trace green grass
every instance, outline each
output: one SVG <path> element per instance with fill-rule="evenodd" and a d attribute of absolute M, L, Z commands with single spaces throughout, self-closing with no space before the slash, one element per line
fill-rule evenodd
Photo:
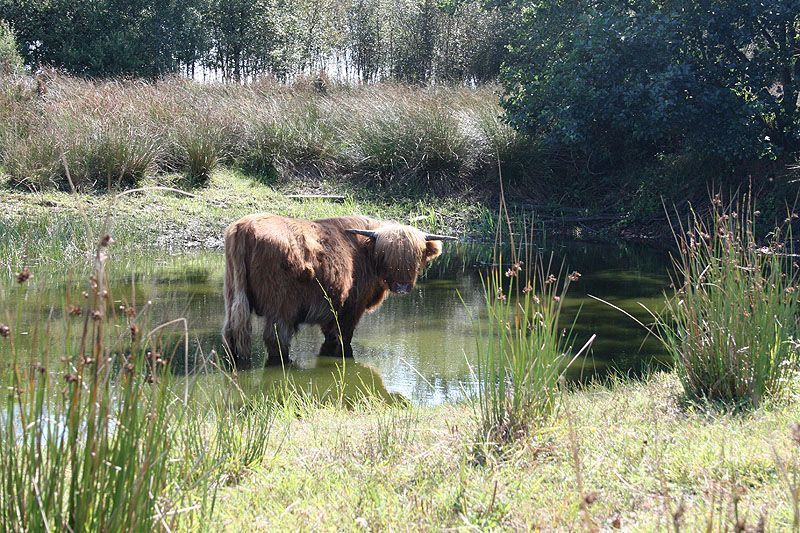
<path fill-rule="evenodd" d="M 564 394 L 565 406 L 547 428 L 514 442 L 506 454 L 479 466 L 472 454 L 476 429 L 470 405 L 398 408 L 368 402 L 350 412 L 334 408 L 313 408 L 286 424 L 284 437 L 273 441 L 264 461 L 236 486 L 220 489 L 211 529 L 361 529 L 382 530 L 393 529 L 500 528 L 512 530 L 536 528 L 570 530 L 581 529 L 588 519 L 580 514 L 581 496 L 576 488 L 575 451 L 579 459 L 585 495 L 589 495 L 588 520 L 604 528 L 618 521 L 625 530 L 644 531 L 669 528 L 675 517 L 685 531 L 705 529 L 712 516 L 715 530 L 734 529 L 734 500 L 739 517 L 753 528 L 763 514 L 769 529 L 784 529 L 792 525 L 792 501 L 781 473 L 781 463 L 796 472 L 798 452 L 790 427 L 800 413 L 796 400 L 782 406 L 765 406 L 743 417 L 722 412 L 686 410 L 681 403 L 681 385 L 673 375 L 657 374 L 644 383 L 619 381 L 608 387 L 592 387 Z M 569 421 L 574 428 L 575 439 L 570 437 Z"/>
<path fill-rule="evenodd" d="M 302 188 L 285 187 L 282 192 L 236 171 L 219 169 L 212 173 L 207 186 L 193 190 L 190 196 L 167 191 L 154 190 L 122 196 L 115 201 L 113 195 L 77 194 L 53 191 L 39 193 L 3 192 L 3 210 L 0 214 L 0 268 L 14 273 L 22 264 L 45 260 L 60 260 L 84 257 L 93 247 L 93 240 L 88 236 L 84 216 L 88 216 L 90 226 L 97 230 L 110 213 L 111 233 L 117 244 L 114 250 L 172 250 L 198 248 L 221 248 L 224 228 L 239 217 L 256 212 L 271 212 L 282 215 L 309 218 L 361 214 L 413 224 L 423 229 L 443 233 L 482 235 L 485 231 L 480 222 L 486 209 L 470 197 L 453 196 L 447 199 L 413 199 L 390 201 L 367 195 L 362 191 L 345 189 L 348 198 L 342 203 L 320 200 L 297 200 L 286 197 L 287 192 L 304 192 Z M 163 177 L 145 180 L 143 186 L 171 184 L 181 177 L 173 174 L 170 181 Z M 329 186 L 321 192 L 340 192 L 342 188 Z"/>
<path fill-rule="evenodd" d="M 165 342 L 150 341 L 153 328 L 137 320 L 140 351 L 132 352 L 128 312 L 88 322 L 92 339 L 107 338 L 108 344 L 88 343 L 92 360 L 103 354 L 103 365 L 80 358 L 83 320 L 101 302 L 102 284 L 86 303 L 80 317 L 54 313 L 50 323 L 18 324 L 5 317 L 29 302 L 24 283 L 3 304 L 3 320 L 11 323 L 11 336 L 0 338 L 1 377 L 7 399 L 0 434 L 0 510 L 7 529 L 63 528 L 81 520 L 89 529 L 111 523 L 123 514 L 131 529 L 211 530 L 499 528 L 513 530 L 534 528 L 575 530 L 595 525 L 647 531 L 678 523 L 684 530 L 733 528 L 740 521 L 754 527 L 762 517 L 770 530 L 791 527 L 798 498 L 791 485 L 800 465 L 800 440 L 793 425 L 800 416 L 800 389 L 794 379 L 782 402 L 766 401 L 744 414 L 720 410 L 712 404 L 685 403 L 678 374 L 657 373 L 640 382 L 618 379 L 605 384 L 558 392 L 559 409 L 507 442 L 501 454 L 486 454 L 478 462 L 474 451 L 485 444 L 481 421 L 470 403 L 430 407 L 414 406 L 362 394 L 348 401 L 319 402 L 287 383 L 281 397 L 241 391 L 237 375 L 216 374 L 230 386 L 205 389 L 151 369 L 158 357 L 138 357 L 132 372 L 120 354 L 144 354 L 180 334 L 161 329 Z M 14 358 L 12 343 L 25 333 L 38 339 L 31 348 L 34 358 Z M 52 420 L 70 420 L 72 431 L 54 435 Z M 44 485 L 53 496 L 39 503 Z M 189 407 L 184 407 L 185 384 L 189 386 Z M 100 325 L 107 335 L 96 336 Z"/>

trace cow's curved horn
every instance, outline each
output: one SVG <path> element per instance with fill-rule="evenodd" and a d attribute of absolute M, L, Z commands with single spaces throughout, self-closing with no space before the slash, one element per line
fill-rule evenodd
<path fill-rule="evenodd" d="M 362 235 L 370 238 L 375 239 L 377 236 L 377 232 L 372 230 L 354 229 L 346 229 L 346 231 L 352 234 Z"/>
<path fill-rule="evenodd" d="M 438 240 L 441 241 L 457 241 L 458 239 L 457 237 L 444 235 L 431 234 L 425 233 L 425 240 L 428 241 Z"/>

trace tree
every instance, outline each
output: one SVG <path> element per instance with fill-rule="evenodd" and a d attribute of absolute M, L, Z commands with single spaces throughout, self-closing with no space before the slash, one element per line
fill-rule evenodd
<path fill-rule="evenodd" d="M 653 160 L 676 154 L 738 162 L 760 158 L 775 159 L 799 151 L 800 131 L 797 108 L 800 85 L 800 3 L 796 0 L 767 0 L 760 2 L 709 0 L 595 0 L 518 1 L 522 19 L 504 72 L 505 104 L 513 125 L 540 136 L 554 149 L 579 153 L 602 173 L 620 164 L 620 160 Z"/>
<path fill-rule="evenodd" d="M 23 71 L 23 62 L 18 50 L 16 40 L 13 32 L 9 24 L 0 18 L 0 75 L 7 74 L 15 74 Z"/>

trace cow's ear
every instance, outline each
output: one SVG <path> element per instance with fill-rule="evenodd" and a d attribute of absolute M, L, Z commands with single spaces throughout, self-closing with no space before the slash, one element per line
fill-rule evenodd
<path fill-rule="evenodd" d="M 426 241 L 426 245 L 425 258 L 429 261 L 437 257 L 441 254 L 442 248 L 442 242 L 437 240 L 433 240 L 429 241 Z"/>

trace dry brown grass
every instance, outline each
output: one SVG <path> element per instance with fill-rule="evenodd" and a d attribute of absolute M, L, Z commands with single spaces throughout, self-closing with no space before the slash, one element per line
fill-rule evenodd
<path fill-rule="evenodd" d="M 61 154 L 63 153 L 77 185 L 84 191 L 135 185 L 145 176 L 174 172 L 186 173 L 190 185 L 202 185 L 217 164 L 235 165 L 273 179 L 297 174 L 319 177 L 349 176 L 365 183 L 391 184 L 406 189 L 449 191 L 475 185 L 496 167 L 497 154 L 507 160 L 526 158 L 522 139 L 505 123 L 494 88 L 415 88 L 392 84 L 363 87 L 337 86 L 322 93 L 311 84 L 282 85 L 268 82 L 248 85 L 201 84 L 178 78 L 152 83 L 140 81 L 109 81 L 95 82 L 45 73 L 37 81 L 25 78 L 1 81 L 4 90 L 0 94 L 0 120 L 9 125 L 0 136 L 0 161 L 14 184 L 32 189 L 67 188 Z"/>

